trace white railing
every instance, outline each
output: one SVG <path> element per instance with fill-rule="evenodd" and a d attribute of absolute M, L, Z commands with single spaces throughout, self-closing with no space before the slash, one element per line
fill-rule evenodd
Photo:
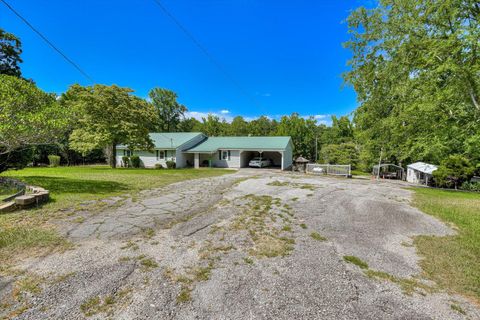
<path fill-rule="evenodd" d="M 331 175 L 346 176 L 350 176 L 351 174 L 351 165 L 345 165 L 325 164 L 307 164 L 306 173 L 316 174 Z"/>

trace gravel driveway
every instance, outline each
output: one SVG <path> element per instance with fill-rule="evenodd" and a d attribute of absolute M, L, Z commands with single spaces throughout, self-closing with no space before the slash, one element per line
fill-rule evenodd
<path fill-rule="evenodd" d="M 18 319 L 339 319 L 480 319 L 479 309 L 459 296 L 450 295 L 435 288 L 435 284 L 421 279 L 417 256 L 411 242 L 414 235 L 447 235 L 455 233 L 444 224 L 410 206 L 411 192 L 396 184 L 365 180 L 316 177 L 258 170 L 242 170 L 234 174 L 177 183 L 160 189 L 145 191 L 139 196 L 131 199 L 111 199 L 112 205 L 100 213 L 81 212 L 81 222 L 60 225 L 75 246 L 72 250 L 26 261 L 22 266 L 31 282 L 37 280 L 41 289 L 24 294 L 25 309 Z M 11 295 L 13 282 L 6 281 L 0 290 L 0 295 L 5 301 Z M 345 261 L 344 256 L 357 257 L 369 265 L 366 269 Z"/>

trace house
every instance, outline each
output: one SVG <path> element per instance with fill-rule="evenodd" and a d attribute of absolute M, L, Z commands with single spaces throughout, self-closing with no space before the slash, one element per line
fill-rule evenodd
<path fill-rule="evenodd" d="M 290 137 L 286 136 L 255 137 L 247 136 L 242 137 L 210 137 L 196 146 L 195 146 L 183 152 L 191 155 L 196 169 L 201 166 L 208 166 L 226 168 L 239 168 L 248 167 L 248 163 L 252 158 L 260 156 L 272 160 L 273 165 L 285 170 L 292 166 L 293 145 Z"/>
<path fill-rule="evenodd" d="M 183 168 L 189 166 L 193 166 L 193 157 L 188 164 L 188 155 L 182 152 L 198 144 L 206 139 L 206 136 L 198 132 L 177 132 L 175 133 L 150 133 L 150 137 L 154 144 L 154 148 L 153 152 L 142 150 L 144 151 L 130 151 L 126 145 L 117 145 L 116 160 L 118 166 L 122 166 L 122 157 L 134 154 L 139 156 L 143 167 L 149 167 L 153 168 L 156 164 L 160 164 L 164 167 L 166 167 L 166 161 L 175 161 L 178 168 Z"/>
<path fill-rule="evenodd" d="M 407 175 L 406 180 L 411 183 L 422 184 L 428 185 L 433 179 L 432 175 L 433 171 L 437 170 L 437 166 L 421 162 L 417 162 L 407 166 Z"/>
<path fill-rule="evenodd" d="M 224 168 L 240 168 L 247 167 L 250 160 L 255 157 L 260 157 L 271 159 L 273 164 L 283 170 L 290 168 L 292 164 L 293 150 L 293 145 L 290 137 L 283 136 L 273 137 L 207 137 L 201 133 L 194 133 L 180 132 L 176 133 L 151 133 L 150 136 L 154 144 L 154 151 L 130 151 L 127 146 L 121 145 L 117 146 L 116 160 L 118 165 L 122 165 L 122 157 L 134 154 L 139 156 L 143 167 L 155 167 L 156 164 L 161 164 L 165 167 L 167 161 L 175 161 L 177 169 L 192 166 L 198 168 L 202 166 L 206 166 Z"/>

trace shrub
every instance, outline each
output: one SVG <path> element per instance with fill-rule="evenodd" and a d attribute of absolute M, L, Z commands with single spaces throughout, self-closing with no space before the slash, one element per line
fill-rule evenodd
<path fill-rule="evenodd" d="M 158 163 L 156 164 L 155 165 L 155 169 L 163 169 L 164 168 L 162 164 Z"/>
<path fill-rule="evenodd" d="M 170 161 L 166 161 L 166 165 L 168 169 L 174 169 L 176 168 L 176 164 L 175 161 L 169 160 Z"/>
<path fill-rule="evenodd" d="M 60 156 L 54 155 L 48 155 L 49 165 L 51 167 L 56 167 L 60 165 Z"/>
<path fill-rule="evenodd" d="M 355 144 L 353 143 L 343 143 L 339 144 L 331 144 L 323 146 L 320 152 L 320 163 L 341 164 L 346 165 L 351 164 L 353 169 L 355 169 L 358 163 L 359 153 Z"/>
<path fill-rule="evenodd" d="M 134 168 L 140 168 L 141 161 L 139 156 L 137 155 L 132 155 L 130 158 L 131 166 Z"/>
<path fill-rule="evenodd" d="M 471 191 L 480 192 L 480 182 L 470 182 L 466 181 L 461 185 L 460 189 L 468 191 Z"/>
<path fill-rule="evenodd" d="M 460 155 L 451 155 L 442 162 L 438 169 L 433 172 L 433 176 L 436 184 L 440 187 L 454 187 L 455 189 L 465 181 L 467 181 L 473 176 L 475 169 L 472 165 L 469 160 L 464 157 Z"/>
<path fill-rule="evenodd" d="M 129 157 L 127 156 L 123 156 L 122 159 L 122 163 L 123 167 L 129 167 L 130 161 Z"/>

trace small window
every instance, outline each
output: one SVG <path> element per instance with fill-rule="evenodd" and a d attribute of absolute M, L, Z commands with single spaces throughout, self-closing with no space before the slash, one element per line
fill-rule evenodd
<path fill-rule="evenodd" d="M 221 154 L 221 159 L 224 160 L 230 160 L 231 155 L 230 150 L 223 150 Z"/>
<path fill-rule="evenodd" d="M 159 154 L 159 159 L 161 160 L 165 159 L 165 151 L 163 150 L 158 150 Z"/>
<path fill-rule="evenodd" d="M 131 150 L 124 150 L 124 156 L 126 156 L 130 157 L 132 154 Z"/>

